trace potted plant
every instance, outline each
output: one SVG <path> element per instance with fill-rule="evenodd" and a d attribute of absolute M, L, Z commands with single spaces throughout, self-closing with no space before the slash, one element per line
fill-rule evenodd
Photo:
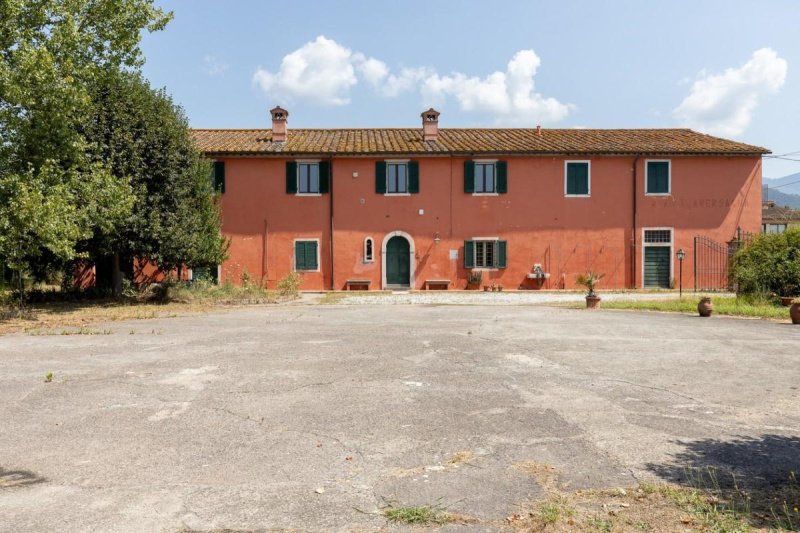
<path fill-rule="evenodd" d="M 710 317 L 713 311 L 713 304 L 710 296 L 703 296 L 700 300 L 697 307 L 698 312 L 700 317 Z"/>
<path fill-rule="evenodd" d="M 482 272 L 474 270 L 469 273 L 467 280 L 467 289 L 476 289 L 480 286 L 482 279 Z"/>
<path fill-rule="evenodd" d="M 595 288 L 597 284 L 605 275 L 590 271 L 585 274 L 579 274 L 576 278 L 576 283 L 586 288 L 587 292 L 585 299 L 587 308 L 592 309 L 596 308 L 599 306 L 601 299 L 595 292 Z"/>
<path fill-rule="evenodd" d="M 792 323 L 800 325 L 800 298 L 797 298 L 792 301 L 792 305 L 790 307 L 790 316 Z"/>

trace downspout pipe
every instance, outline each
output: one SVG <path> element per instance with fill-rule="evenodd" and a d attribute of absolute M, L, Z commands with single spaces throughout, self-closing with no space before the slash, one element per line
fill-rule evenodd
<path fill-rule="evenodd" d="M 632 194 L 632 224 L 631 247 L 631 288 L 636 289 L 637 244 L 636 231 L 637 233 L 638 200 L 638 191 L 637 187 L 638 181 L 637 170 L 638 164 L 641 154 L 636 154 L 632 164 L 632 177 L 633 181 Z"/>
<path fill-rule="evenodd" d="M 329 156 L 329 166 L 328 164 L 329 172 L 329 203 L 330 219 L 329 228 L 330 252 L 331 285 L 329 290 L 335 290 L 336 284 L 335 286 L 334 253 L 334 201 L 333 158 Z"/>

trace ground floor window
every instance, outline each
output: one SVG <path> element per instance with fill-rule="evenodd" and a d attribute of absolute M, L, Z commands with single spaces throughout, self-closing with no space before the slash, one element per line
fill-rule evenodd
<path fill-rule="evenodd" d="M 371 237 L 367 237 L 364 242 L 364 262 L 366 263 L 374 261 L 374 242 Z"/>
<path fill-rule="evenodd" d="M 774 224 L 770 223 L 768 224 L 762 224 L 762 232 L 765 233 L 776 234 L 783 233 L 786 231 L 788 224 Z"/>
<path fill-rule="evenodd" d="M 318 241 L 314 240 L 299 240 L 295 242 L 295 271 L 315 271 L 319 270 Z"/>
<path fill-rule="evenodd" d="M 477 239 L 473 240 L 465 241 L 465 268 L 505 268 L 507 261 L 507 241 L 496 239 Z"/>

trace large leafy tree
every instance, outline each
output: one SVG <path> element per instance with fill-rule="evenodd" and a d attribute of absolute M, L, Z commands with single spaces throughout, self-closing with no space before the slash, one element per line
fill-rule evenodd
<path fill-rule="evenodd" d="M 80 130 L 92 113 L 91 88 L 109 74 L 139 69 L 143 59 L 139 46 L 142 31 L 155 31 L 163 28 L 172 16 L 153 6 L 153 0 L 0 0 L 0 227 L 4 232 L 0 244 L 0 255 L 16 270 L 38 271 L 43 263 L 63 263 L 76 257 L 78 242 L 89 239 L 108 241 L 131 212 L 134 196 L 127 179 L 113 174 L 107 162 L 90 157 L 93 148 Z"/>
<path fill-rule="evenodd" d="M 216 265 L 225 258 L 226 244 L 220 234 L 220 217 L 210 177 L 210 166 L 197 151 L 184 113 L 163 90 L 154 90 L 138 73 L 124 72 L 99 79 L 92 91 L 93 110 L 82 129 L 83 136 L 91 142 L 93 159 L 108 164 L 114 176 L 129 177 L 135 196 L 132 212 L 117 235 L 94 239 L 84 244 L 92 255 L 101 255 L 110 251 L 118 252 L 123 256 L 150 260 L 163 269 L 180 268 L 184 265 L 201 266 Z"/>

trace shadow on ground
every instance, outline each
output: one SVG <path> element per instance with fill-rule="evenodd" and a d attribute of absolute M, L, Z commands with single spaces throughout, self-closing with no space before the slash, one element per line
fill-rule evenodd
<path fill-rule="evenodd" d="M 800 437 L 768 434 L 756 437 L 742 436 L 727 440 L 707 439 L 690 442 L 679 442 L 686 448 L 673 456 L 673 460 L 667 464 L 648 464 L 647 468 L 665 481 L 686 487 L 706 491 L 715 497 L 727 508 L 744 515 L 756 526 L 780 527 L 791 530 L 800 530 L 800 482 L 797 474 L 800 469 Z"/>
<path fill-rule="evenodd" d="M 10 470 L 0 467 L 0 489 L 25 486 L 44 482 L 46 479 L 26 470 Z"/>

